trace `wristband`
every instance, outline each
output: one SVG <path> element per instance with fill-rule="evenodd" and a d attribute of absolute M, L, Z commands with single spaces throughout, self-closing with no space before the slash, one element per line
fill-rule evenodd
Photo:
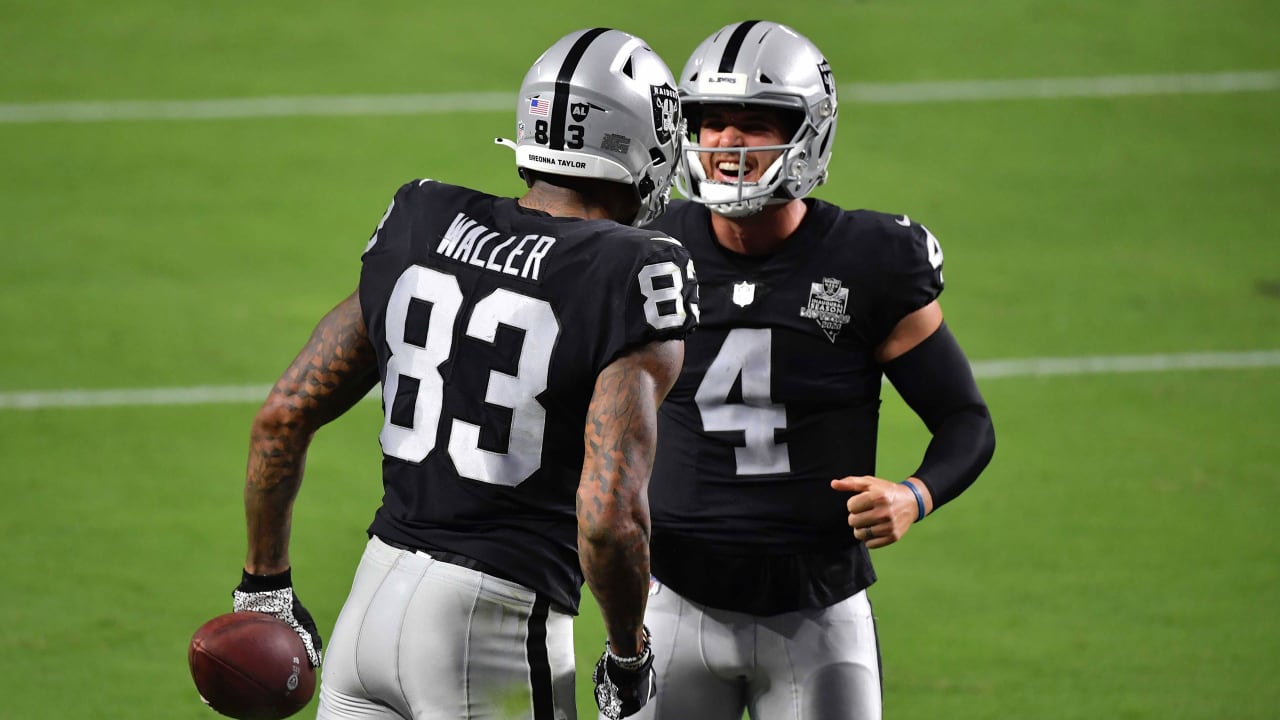
<path fill-rule="evenodd" d="M 917 487 L 912 483 L 908 481 L 902 481 L 900 484 L 907 486 L 915 496 L 918 514 L 915 522 L 918 522 L 925 517 L 925 504 L 921 493 Z"/>
<path fill-rule="evenodd" d="M 647 626 L 643 626 L 643 644 L 639 653 L 634 657 L 622 657 L 613 652 L 607 640 L 606 643 L 606 654 L 615 665 L 624 670 L 633 671 L 640 668 L 652 658 L 650 633 Z"/>
<path fill-rule="evenodd" d="M 264 592 L 280 590 L 291 587 L 291 568 L 287 568 L 280 573 L 271 575 L 258 575 L 252 574 L 246 570 L 242 570 L 242 580 L 237 590 L 243 592 Z"/>

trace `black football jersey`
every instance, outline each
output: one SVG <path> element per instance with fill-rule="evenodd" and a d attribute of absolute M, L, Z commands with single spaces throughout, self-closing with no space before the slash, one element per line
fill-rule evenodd
<path fill-rule="evenodd" d="M 561 607 L 576 612 L 583 579 L 577 553 L 575 500 L 583 463 L 586 415 L 598 373 L 626 350 L 651 341 L 684 338 L 696 324 L 696 285 L 689 255 L 678 242 L 651 229 L 630 228 L 610 221 L 560 218 L 520 207 L 515 200 L 423 179 L 400 187 L 364 254 L 359 290 L 364 319 L 378 357 L 384 412 L 382 434 L 384 498 L 368 531 L 396 544 L 462 556 L 490 572 L 530 587 Z"/>
<path fill-rule="evenodd" d="M 843 495 L 829 488 L 833 478 L 874 473 L 882 372 L 873 352 L 903 317 L 931 302 L 942 290 L 942 252 L 926 228 L 904 217 L 868 211 L 846 211 L 820 200 L 807 198 L 808 211 L 799 228 L 777 254 L 753 258 L 728 251 L 714 240 L 706 207 L 678 200 L 653 227 L 678 238 L 692 254 L 698 273 L 701 313 L 698 332 L 687 341 L 683 372 L 661 408 L 657 458 L 650 487 L 654 575 L 691 599 L 727 609 L 764 614 L 831 604 L 873 583 L 874 575 L 867 552 L 851 535 Z"/>

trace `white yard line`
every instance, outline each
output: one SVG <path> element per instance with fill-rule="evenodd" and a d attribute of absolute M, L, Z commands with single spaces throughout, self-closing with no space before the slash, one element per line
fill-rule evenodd
<path fill-rule="evenodd" d="M 1049 376 L 1139 373 L 1280 367 L 1280 350 L 1142 355 L 1008 359 L 972 362 L 974 373 L 979 378 L 992 379 Z M 81 389 L 0 393 L 0 410 L 30 410 L 56 408 L 195 405 L 262 402 L 270 389 L 270 385 L 236 385 L 232 386 L 197 386 L 193 387 L 86 390 Z M 379 398 L 378 393 L 373 392 L 365 400 Z"/>
<path fill-rule="evenodd" d="M 1272 91 L 1280 90 L 1280 71 L 1084 77 L 1045 78 L 907 83 L 899 84 L 865 84 L 839 87 L 843 98 L 866 103 L 912 103 L 1143 96 L 1177 94 L 1211 94 Z"/>
<path fill-rule="evenodd" d="M 410 115 L 468 112 L 512 112 L 516 95 L 508 92 L 462 92 L 431 94 L 277 97 L 150 101 L 68 101 L 20 103 L 0 103 L 0 124 L 79 123 L 149 120 L 191 120 L 317 116 Z M 839 86 L 840 98 L 851 102 L 894 104 L 1005 100 L 1020 100 L 1186 94 L 1261 92 L 1280 90 L 1280 70 L 1210 73 L 1041 78 L 895 83 L 853 83 Z"/>
<path fill-rule="evenodd" d="M 211 386 L 93 390 L 78 389 L 0 393 L 0 410 L 7 409 L 27 410 L 51 408 L 113 407 L 159 405 L 193 405 L 262 402 L 270 389 L 269 385 L 255 386 Z"/>
<path fill-rule="evenodd" d="M 982 378 L 998 378 L 1065 375 L 1141 373 L 1189 370 L 1221 370 L 1251 368 L 1267 368 L 1280 366 L 1280 350 L 1261 350 L 1246 352 L 1226 352 L 1078 357 L 1057 357 L 977 361 L 972 363 L 975 376 Z"/>

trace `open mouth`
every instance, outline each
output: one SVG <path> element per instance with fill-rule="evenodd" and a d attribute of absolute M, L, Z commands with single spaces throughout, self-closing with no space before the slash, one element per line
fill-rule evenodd
<path fill-rule="evenodd" d="M 713 161 L 713 179 L 720 182 L 731 183 L 746 182 L 755 168 L 750 163 L 742 164 L 736 158 L 731 160 L 725 159 Z"/>

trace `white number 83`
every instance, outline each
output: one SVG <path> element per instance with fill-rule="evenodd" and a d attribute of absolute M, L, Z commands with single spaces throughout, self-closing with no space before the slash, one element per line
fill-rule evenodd
<path fill-rule="evenodd" d="M 390 350 L 383 387 L 384 423 L 379 437 L 385 454 L 408 462 L 421 463 L 437 446 L 445 384 L 439 369 L 452 355 L 454 327 L 465 308 L 462 290 L 455 276 L 420 266 L 411 266 L 400 276 L 389 298 L 385 322 L 386 341 Z M 510 443 L 505 453 L 479 448 L 480 426 L 457 418 L 450 418 L 448 453 L 459 475 L 482 482 L 515 487 L 541 468 L 546 410 L 535 398 L 547 388 L 551 356 L 560 332 L 560 323 L 549 302 L 498 288 L 474 304 L 465 331 L 466 336 L 492 344 L 500 324 L 525 330 L 515 376 L 491 369 L 485 388 L 485 403 L 511 409 Z M 687 317 L 683 295 L 684 281 L 678 267 L 671 261 L 644 266 L 638 276 L 646 319 L 656 329 L 680 327 Z M 391 418 L 403 377 L 418 381 L 411 426 L 400 425 Z M 410 307 L 414 299 L 431 304 L 422 346 L 405 339 Z M 690 304 L 696 320 L 698 306 Z M 669 278 L 659 288 L 658 278 Z"/>

